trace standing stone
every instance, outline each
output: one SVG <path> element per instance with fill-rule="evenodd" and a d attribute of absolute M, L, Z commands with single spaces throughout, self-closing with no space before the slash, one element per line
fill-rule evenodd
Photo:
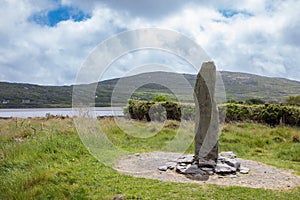
<path fill-rule="evenodd" d="M 215 99 L 216 70 L 216 68 L 213 62 L 206 62 L 203 63 L 200 71 L 197 76 L 194 91 L 195 109 L 196 113 L 195 122 L 195 137 L 194 141 L 195 145 L 194 160 L 198 165 L 200 167 L 210 167 L 214 169 L 216 167 L 218 156 L 218 127 L 219 123 L 218 118 L 218 111 Z"/>

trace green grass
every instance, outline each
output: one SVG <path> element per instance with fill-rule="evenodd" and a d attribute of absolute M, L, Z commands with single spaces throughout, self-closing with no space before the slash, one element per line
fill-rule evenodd
<path fill-rule="evenodd" d="M 72 119 L 29 119 L 16 121 L 15 119 L 0 120 L 0 199 L 113 199 L 116 195 L 120 195 L 126 199 L 273 199 L 298 199 L 300 195 L 300 187 L 287 191 L 277 191 L 239 187 L 224 187 L 213 185 L 201 185 L 189 183 L 172 183 L 133 177 L 120 174 L 111 168 L 106 166 L 90 155 L 78 136 Z M 300 144 L 298 140 L 300 136 L 300 131 L 296 129 L 287 127 L 270 128 L 262 125 L 245 123 L 238 124 L 226 124 L 220 137 L 220 150 L 233 150 L 240 157 L 251 159 L 289 169 L 293 169 L 300 174 L 299 152 Z M 165 128 L 155 135 L 147 139 L 134 137 L 126 134 L 109 119 L 103 119 L 97 123 L 104 124 L 103 128 L 108 132 L 108 136 L 114 144 L 132 153 L 158 150 L 163 145 L 174 138 L 178 122 L 168 122 Z M 192 152 L 192 145 L 188 151 Z M 150 128 L 149 131 L 158 131 Z"/>
<path fill-rule="evenodd" d="M 219 137 L 219 144 L 221 151 L 233 151 L 240 157 L 247 159 L 256 160 L 279 167 L 289 169 L 293 169 L 300 176 L 300 132 L 296 128 L 286 127 L 281 127 L 271 128 L 267 126 L 259 124 L 243 123 L 237 124 L 228 124 L 224 125 L 222 133 Z"/>

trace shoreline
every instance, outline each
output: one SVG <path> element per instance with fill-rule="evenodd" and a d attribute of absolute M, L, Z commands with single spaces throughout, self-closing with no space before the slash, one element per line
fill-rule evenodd
<path fill-rule="evenodd" d="M 0 109 L 0 118 L 20 118 L 45 117 L 48 115 L 61 116 L 65 116 L 72 117 L 76 116 L 81 112 L 75 109 L 77 108 L 16 108 L 12 109 Z M 92 113 L 90 114 L 93 115 L 102 117 L 109 116 L 124 116 L 123 109 L 120 107 L 94 107 L 87 110 Z"/>

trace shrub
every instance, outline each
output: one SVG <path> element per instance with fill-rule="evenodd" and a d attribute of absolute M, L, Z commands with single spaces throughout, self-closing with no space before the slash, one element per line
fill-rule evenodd
<path fill-rule="evenodd" d="M 231 99 L 232 100 L 228 100 L 227 103 L 236 103 L 237 105 L 238 101 Z"/>
<path fill-rule="evenodd" d="M 143 120 L 145 118 L 149 121 L 150 121 L 149 110 L 151 106 L 152 105 L 155 103 L 147 101 L 138 101 L 130 100 L 129 102 L 128 111 L 131 118 L 134 119 Z"/>
<path fill-rule="evenodd" d="M 251 98 L 253 99 L 249 99 L 245 101 L 245 103 L 250 105 L 255 104 L 263 104 L 266 102 L 258 98 Z"/>
<path fill-rule="evenodd" d="M 300 106 L 300 95 L 296 95 L 298 96 L 291 96 L 287 98 L 286 103 L 289 105 Z"/>
<path fill-rule="evenodd" d="M 163 95 L 156 95 L 158 96 L 154 96 L 152 99 L 152 101 L 158 102 L 167 101 L 167 97 Z"/>
<path fill-rule="evenodd" d="M 272 126 L 274 126 L 280 124 L 280 120 L 282 116 L 282 108 L 278 105 L 266 105 L 265 108 L 262 109 L 260 113 L 259 118 L 260 121 L 268 124 Z"/>
<path fill-rule="evenodd" d="M 152 121 L 150 120 L 157 121 L 162 121 L 166 119 L 171 120 L 176 120 L 180 122 L 181 118 L 185 120 L 191 120 L 195 117 L 194 108 L 193 104 L 181 105 L 177 102 L 168 101 L 164 102 L 144 101 L 133 100 L 129 100 L 128 105 L 128 107 L 124 108 L 124 112 L 128 115 L 133 119 L 143 120 Z"/>
<path fill-rule="evenodd" d="M 166 117 L 166 112 L 163 106 L 159 104 L 154 104 L 150 107 L 148 115 L 150 116 L 150 119 L 147 119 L 147 121 L 159 121 L 161 122 L 166 120 L 167 116 Z M 147 117 L 147 114 L 146 115 Z"/>
<path fill-rule="evenodd" d="M 176 102 L 167 102 L 169 101 L 165 102 L 161 104 L 166 110 L 167 115 L 167 119 L 174 120 L 180 120 L 181 118 L 181 109 L 178 103 Z"/>
<path fill-rule="evenodd" d="M 225 122 L 229 123 L 232 122 L 248 122 L 255 122 L 267 124 L 271 126 L 275 126 L 281 124 L 293 126 L 300 126 L 300 107 L 294 106 L 290 106 L 275 104 L 255 105 L 251 105 L 231 103 L 224 104 L 218 105 L 219 113 L 219 119 L 223 119 L 224 115 L 226 115 Z M 132 119 L 144 120 L 151 121 L 151 120 L 158 121 L 162 121 L 166 119 L 171 120 L 195 120 L 195 109 L 194 104 L 181 104 L 178 102 L 174 102 L 168 101 L 164 102 L 144 101 L 130 100 L 128 107 L 124 109 L 129 114 Z M 151 107 L 151 113 L 149 113 Z"/>

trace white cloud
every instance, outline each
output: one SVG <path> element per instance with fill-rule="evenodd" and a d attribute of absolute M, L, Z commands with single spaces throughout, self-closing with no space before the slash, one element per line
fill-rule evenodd
<path fill-rule="evenodd" d="M 300 80 L 300 74 L 295 72 L 297 69 L 294 63 L 294 72 L 290 73 L 291 61 L 287 66 L 287 60 L 300 60 L 295 53 L 289 54 L 286 49 L 290 49 L 292 44 L 295 51 L 299 51 L 299 46 L 295 46 L 298 40 L 295 36 L 300 31 L 295 28 L 300 23 L 295 23 L 295 19 L 299 19 L 297 10 L 299 9 L 299 3 L 295 1 L 280 4 L 273 2 L 277 6 L 270 7 L 269 2 L 265 1 L 251 1 L 252 4 L 245 3 L 236 7 L 235 9 L 245 10 L 253 15 L 246 15 L 242 12 L 230 18 L 226 18 L 216 9 L 201 6 L 188 8 L 161 22 L 160 26 L 170 26 L 176 30 L 180 30 L 197 41 L 210 55 L 216 62 L 220 69 L 253 73 L 270 76 L 277 76 L 286 77 Z M 294 36 L 288 38 L 284 35 L 287 26 L 292 26 L 288 35 Z M 284 41 L 289 40 L 290 44 Z"/>
<path fill-rule="evenodd" d="M 217 64 L 219 69 L 235 71 L 241 71 L 263 75 L 285 77 L 300 80 L 300 72 L 299 68 L 300 62 L 299 22 L 300 16 L 300 2 L 296 0 L 279 1 L 275 0 L 256 0 L 237 2 L 227 0 L 221 1 L 214 0 L 209 2 L 205 1 L 162 1 L 156 2 L 148 0 L 133 4 L 128 0 L 117 3 L 117 1 L 95 1 L 89 0 L 88 2 L 63 0 L 62 5 L 78 7 L 92 17 L 82 22 L 75 22 L 71 20 L 62 21 L 53 27 L 39 25 L 28 19 L 35 13 L 48 11 L 57 8 L 58 4 L 50 0 L 29 1 L 5 0 L 0 7 L 2 15 L 0 22 L 0 59 L 1 81 L 26 82 L 45 84 L 72 84 L 79 68 L 92 49 L 100 42 L 114 34 L 127 30 L 146 27 L 154 27 L 169 28 L 180 31 L 200 44 Z M 222 10 L 233 12 L 232 17 L 225 16 Z M 138 58 L 142 64 L 143 58 Z"/>
<path fill-rule="evenodd" d="M 74 22 L 70 20 L 60 22 L 54 27 L 42 26 L 28 20 L 31 14 L 42 9 L 33 9 L 30 3 L 17 4 L 13 1 L 7 3 L 5 10 L 8 13 L 20 13 L 9 16 L 5 20 L 1 20 L 1 27 L 0 38 L 1 42 L 0 53 L 0 68 L 2 72 L 6 74 L 2 80 L 7 81 L 27 82 L 45 84 L 69 84 L 73 83 L 77 72 L 82 63 L 89 53 L 97 44 L 117 31 L 122 25 L 116 20 L 113 12 L 106 8 L 100 8 L 94 11 L 92 18 L 81 22 Z M 11 21 L 15 22 L 13 27 Z"/>

